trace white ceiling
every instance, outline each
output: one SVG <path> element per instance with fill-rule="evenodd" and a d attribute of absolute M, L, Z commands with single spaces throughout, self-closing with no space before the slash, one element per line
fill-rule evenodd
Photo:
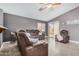
<path fill-rule="evenodd" d="M 53 9 L 52 7 L 52 9 L 48 9 L 43 11 L 38 11 L 38 10 L 42 5 L 43 4 L 35 3 L 0 3 L 0 9 L 3 9 L 4 13 L 7 13 L 21 16 L 25 17 L 29 17 L 30 18 L 44 21 L 48 21 L 54 18 L 67 12 L 79 6 L 79 3 L 65 3 L 61 4 L 58 8 Z"/>

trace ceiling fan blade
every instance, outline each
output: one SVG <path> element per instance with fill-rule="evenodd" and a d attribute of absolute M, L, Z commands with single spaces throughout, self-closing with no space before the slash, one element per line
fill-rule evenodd
<path fill-rule="evenodd" d="M 51 4 L 54 5 L 60 5 L 62 3 L 53 3 L 55 4 Z"/>
<path fill-rule="evenodd" d="M 39 11 L 41 11 L 47 8 L 48 7 L 43 7 L 39 8 Z"/>
<path fill-rule="evenodd" d="M 48 5 L 50 4 L 55 5 L 60 5 L 62 3 L 41 3 L 39 4 Z"/>

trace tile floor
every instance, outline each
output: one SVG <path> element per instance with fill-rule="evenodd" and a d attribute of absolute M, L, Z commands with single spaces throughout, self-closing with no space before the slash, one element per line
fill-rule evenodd
<path fill-rule="evenodd" d="M 70 43 L 66 44 L 61 43 L 57 42 L 56 42 L 55 46 L 55 50 L 53 55 L 56 56 L 79 56 L 79 44 Z"/>

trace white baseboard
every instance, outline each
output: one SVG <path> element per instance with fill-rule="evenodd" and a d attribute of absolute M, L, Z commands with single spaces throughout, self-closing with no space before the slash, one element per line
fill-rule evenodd
<path fill-rule="evenodd" d="M 79 41 L 76 41 L 70 40 L 70 44 L 71 43 L 79 44 Z"/>

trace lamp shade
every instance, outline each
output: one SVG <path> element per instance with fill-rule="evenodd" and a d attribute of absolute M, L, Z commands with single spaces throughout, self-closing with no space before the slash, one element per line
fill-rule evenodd
<path fill-rule="evenodd" d="M 9 28 L 3 27 L 5 26 L 0 25 L 0 33 L 7 29 Z"/>

